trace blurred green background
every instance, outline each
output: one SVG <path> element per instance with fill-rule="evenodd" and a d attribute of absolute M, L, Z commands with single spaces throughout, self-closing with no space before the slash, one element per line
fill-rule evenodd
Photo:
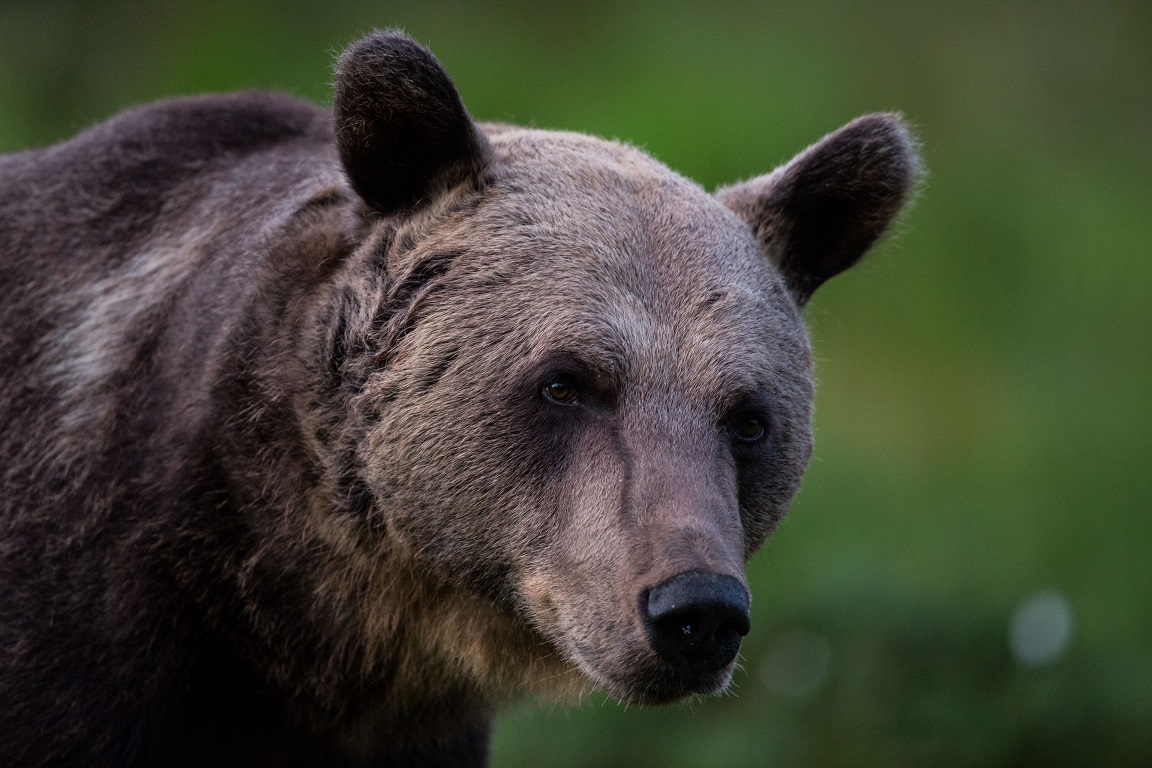
<path fill-rule="evenodd" d="M 817 451 L 803 490 L 781 529 L 749 567 L 755 596 L 754 624 L 730 695 L 653 710 L 627 708 L 595 695 L 578 709 L 518 708 L 500 720 L 493 747 L 496 766 L 1152 766 L 1152 180 L 1152 4 L 1145 0 L 1106 2 L 884 2 L 580 3 L 199 2 L 0 2 L 0 152 L 56 141 L 128 105 L 170 95 L 253 87 L 280 88 L 327 103 L 334 54 L 373 26 L 401 26 L 438 53 L 476 117 L 591 132 L 635 143 L 708 187 L 768 170 L 826 132 L 866 111 L 900 110 L 917 126 L 929 174 L 919 202 L 898 231 L 861 266 L 821 289 L 807 311 L 818 358 Z"/>

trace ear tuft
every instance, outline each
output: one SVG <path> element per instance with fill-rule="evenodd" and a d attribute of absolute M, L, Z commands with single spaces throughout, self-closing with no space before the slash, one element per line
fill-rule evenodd
<path fill-rule="evenodd" d="M 717 197 L 752 226 L 801 306 L 824 281 L 853 265 L 878 239 L 911 197 L 920 171 L 913 141 L 899 115 L 875 114 L 859 118 L 815 143 L 777 171 L 717 191 Z"/>
<path fill-rule="evenodd" d="M 429 51 L 399 31 L 378 31 L 350 46 L 339 59 L 333 106 L 337 141 L 342 162 L 354 189 L 370 206 L 383 213 L 412 208 L 463 182 L 478 182 L 484 177 L 489 155 L 488 144 L 468 114 L 449 76 Z"/>

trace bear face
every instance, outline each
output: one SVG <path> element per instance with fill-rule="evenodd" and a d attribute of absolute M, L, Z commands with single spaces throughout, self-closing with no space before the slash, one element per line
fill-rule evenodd
<path fill-rule="evenodd" d="M 808 458 L 811 387 L 807 341 L 798 310 L 747 225 L 712 196 L 631 148 L 572 134 L 511 130 L 493 136 L 491 167 L 482 191 L 464 195 L 451 210 L 429 212 L 412 250 L 391 254 L 390 272 L 428 275 L 402 319 L 407 329 L 357 398 L 369 421 L 360 454 L 364 482 L 383 508 L 388 531 L 444 577 L 459 580 L 509 606 L 588 678 L 622 699 L 658 701 L 721 688 L 730 676 L 734 654 L 719 667 L 688 671 L 666 663 L 649 647 L 640 595 L 682 573 L 725 575 L 745 589 L 743 564 L 785 512 Z"/>

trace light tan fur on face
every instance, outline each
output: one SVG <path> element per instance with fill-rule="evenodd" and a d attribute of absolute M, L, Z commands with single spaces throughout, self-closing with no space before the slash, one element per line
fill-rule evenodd
<path fill-rule="evenodd" d="M 268 556 L 305 541 L 310 549 L 329 552 L 313 586 L 315 621 L 326 624 L 354 619 L 347 629 L 347 642 L 364 646 L 361 674 L 371 680 L 384 666 L 391 669 L 387 692 L 372 711 L 382 713 L 368 731 L 394 728 L 395 713 L 409 708 L 409 702 L 428 696 L 430 681 L 434 690 L 481 692 L 485 707 L 512 701 L 526 694 L 564 702 L 586 693 L 589 681 L 544 638 L 511 613 L 497 610 L 483 597 L 431 575 L 416 554 L 395 538 L 367 549 L 354 524 L 319 507 L 303 521 L 301 542 L 270 542 Z M 333 606 L 348 610 L 333 613 Z"/>

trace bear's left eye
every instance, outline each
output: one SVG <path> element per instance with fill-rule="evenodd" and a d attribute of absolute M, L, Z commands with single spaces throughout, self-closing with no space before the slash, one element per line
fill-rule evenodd
<path fill-rule="evenodd" d="M 578 400 L 578 393 L 576 387 L 567 381 L 562 379 L 558 379 L 545 384 L 542 389 L 542 393 L 546 399 L 557 404 L 568 406 L 577 404 Z"/>

